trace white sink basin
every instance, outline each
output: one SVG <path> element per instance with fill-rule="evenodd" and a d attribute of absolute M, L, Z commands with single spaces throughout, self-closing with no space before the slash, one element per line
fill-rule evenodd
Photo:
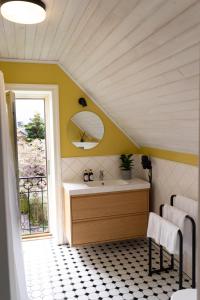
<path fill-rule="evenodd" d="M 116 179 L 100 181 L 101 180 L 89 182 L 73 182 L 63 183 L 64 188 L 69 194 L 70 195 L 83 195 L 99 193 L 111 192 L 124 191 L 133 190 L 148 189 L 150 188 L 150 184 L 148 182 L 138 178 L 133 178 L 135 179 L 128 180 Z"/>
<path fill-rule="evenodd" d="M 121 179 L 114 179 L 112 180 L 96 181 L 86 182 L 88 183 L 86 183 L 88 187 L 93 187 L 108 186 L 116 186 L 129 184 L 127 183 L 129 182 Z"/>

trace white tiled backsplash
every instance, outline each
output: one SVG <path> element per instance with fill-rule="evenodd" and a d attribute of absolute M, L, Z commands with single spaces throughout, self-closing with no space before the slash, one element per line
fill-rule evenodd
<path fill-rule="evenodd" d="M 169 203 L 170 195 L 175 194 L 180 194 L 193 199 L 198 200 L 198 168 L 194 166 L 156 158 L 151 158 L 153 171 L 153 209 L 158 212 L 160 204 L 165 203 Z M 120 161 L 118 155 L 111 156 L 102 156 L 84 157 L 62 158 L 62 179 L 64 182 L 77 181 L 82 181 L 83 173 L 85 169 L 93 169 L 95 179 L 98 180 L 99 173 L 100 169 L 104 171 L 105 179 L 113 179 L 120 178 Z M 134 155 L 133 177 L 147 178 L 147 172 L 142 169 L 141 162 L 141 155 Z"/>
<path fill-rule="evenodd" d="M 169 203 L 170 197 L 173 194 L 177 194 L 194 199 L 194 200 L 198 200 L 198 167 L 186 164 L 179 163 L 171 161 L 155 158 L 151 158 L 153 171 L 152 199 L 153 209 L 154 211 L 158 212 L 160 204 L 165 203 Z"/>
<path fill-rule="evenodd" d="M 105 179 L 115 179 L 120 178 L 120 167 L 119 169 L 120 163 L 119 157 L 118 155 L 115 155 L 111 156 L 103 156 L 83 157 L 63 158 L 62 161 L 62 180 L 65 182 L 78 181 L 82 181 L 83 179 L 83 173 L 85 169 L 92 169 L 94 173 L 94 177 L 97 181 L 99 178 L 99 171 L 103 169 L 104 173 Z M 140 169 L 140 167 L 138 161 L 138 156 L 134 154 L 134 161 L 133 176 L 137 176 L 136 175 L 141 173 L 139 169 Z"/>
<path fill-rule="evenodd" d="M 168 203 L 171 194 L 180 194 L 196 200 L 198 199 L 198 168 L 194 166 L 156 158 L 151 158 L 153 171 L 153 209 L 158 212 L 159 205 L 162 203 Z M 62 179 L 64 182 L 77 181 L 82 181 L 84 169 L 93 169 L 95 179 L 98 180 L 100 170 L 104 170 L 105 179 L 113 179 L 120 178 L 120 161 L 118 155 L 111 156 L 102 156 L 84 157 L 62 158 Z M 141 155 L 134 155 L 133 177 L 147 178 L 147 172 L 142 169 L 141 162 Z"/>
<path fill-rule="evenodd" d="M 118 156 L 94 156 L 92 157 L 80 157 L 66 158 L 62 159 L 62 175 L 63 181 L 82 181 L 83 179 L 83 173 L 85 169 L 92 169 L 94 173 L 94 179 L 98 180 L 99 172 L 101 170 L 105 171 L 104 172 L 105 179 L 119 178 L 119 160 Z"/>

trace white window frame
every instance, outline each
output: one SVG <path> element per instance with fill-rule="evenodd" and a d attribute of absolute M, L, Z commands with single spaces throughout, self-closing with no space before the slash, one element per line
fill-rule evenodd
<path fill-rule="evenodd" d="M 56 239 L 58 244 L 63 243 L 64 237 L 63 218 L 62 211 L 63 213 L 62 192 L 61 167 L 60 139 L 59 98 L 58 86 L 56 85 L 27 84 L 5 84 L 6 90 L 14 91 L 12 92 L 18 91 L 22 94 L 28 91 L 31 93 L 31 91 L 39 96 L 43 95 L 42 94 L 47 96 L 46 100 L 48 104 L 46 107 L 47 110 L 46 115 L 46 121 L 50 123 L 49 117 L 52 118 L 51 126 L 53 127 L 51 132 L 52 136 L 50 140 L 51 145 L 46 148 L 54 147 L 51 149 L 51 153 L 48 153 L 51 159 L 50 168 L 52 168 L 51 172 L 51 176 L 53 183 L 51 182 L 54 186 L 51 191 L 54 195 L 51 195 L 51 203 L 49 203 L 50 207 L 49 213 L 50 213 L 49 223 L 49 227 L 50 231 Z"/>

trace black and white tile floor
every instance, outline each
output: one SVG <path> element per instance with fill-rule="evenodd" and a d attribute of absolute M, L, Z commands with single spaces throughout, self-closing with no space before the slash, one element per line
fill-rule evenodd
<path fill-rule="evenodd" d="M 150 278 L 147 273 L 148 264 L 147 257 L 147 245 L 146 240 L 134 240 L 73 248 L 66 245 L 60 246 L 56 246 L 53 240 L 39 240 L 33 241 L 23 242 L 27 285 L 30 300 L 38 300 L 71 299 L 78 300 L 93 300 L 97 299 L 102 300 L 142 299 L 157 300 L 155 299 L 165 300 L 170 299 L 172 292 L 178 290 L 178 277 L 177 272 L 173 271 L 159 275 L 155 274 Z M 184 284 L 187 288 L 190 283 L 188 277 L 184 275 Z M 155 260 L 154 264 L 159 264 Z"/>

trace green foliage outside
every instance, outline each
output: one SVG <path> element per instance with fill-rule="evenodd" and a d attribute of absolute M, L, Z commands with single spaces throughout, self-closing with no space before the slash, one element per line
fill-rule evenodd
<path fill-rule="evenodd" d="M 35 195 L 33 195 L 30 200 L 30 215 L 31 225 L 34 226 L 42 225 L 46 226 L 48 225 L 47 214 L 46 205 L 41 203 L 41 199 L 39 196 Z"/>
<path fill-rule="evenodd" d="M 27 134 L 27 140 L 28 142 L 32 142 L 33 140 L 38 139 L 40 140 L 45 139 L 45 125 L 44 121 L 41 117 L 39 113 L 36 113 L 34 116 L 27 125 L 24 126 Z"/>
<path fill-rule="evenodd" d="M 34 226 L 48 226 L 48 218 L 47 205 L 45 205 L 45 202 L 42 206 L 41 197 L 38 196 L 33 194 L 34 195 L 31 195 L 29 202 L 30 204 L 28 205 L 28 198 L 26 194 L 22 192 L 20 194 L 20 208 L 21 214 L 29 214 L 29 205 L 30 205 L 30 217 L 31 225 Z"/>
<path fill-rule="evenodd" d="M 20 192 L 20 210 L 22 214 L 28 214 L 29 209 L 28 204 L 28 198 L 26 194 L 22 192 L 21 194 Z"/>

